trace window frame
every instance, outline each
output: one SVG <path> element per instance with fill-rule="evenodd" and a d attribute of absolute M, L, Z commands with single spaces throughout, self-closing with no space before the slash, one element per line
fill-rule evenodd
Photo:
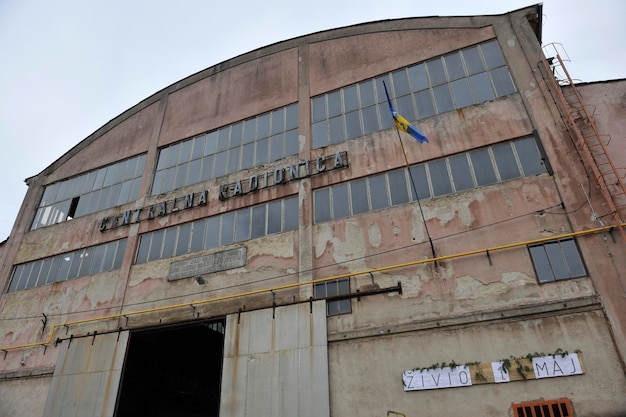
<path fill-rule="evenodd" d="M 417 198 L 412 181 L 414 181 L 420 201 L 472 190 L 481 187 L 516 179 L 548 173 L 548 166 L 542 154 L 540 141 L 538 137 L 531 135 L 500 142 L 412 165 L 408 168 L 402 167 L 316 189 L 313 192 L 314 223 L 318 224 L 324 222 L 366 213 L 403 204 L 416 202 Z M 354 183 L 360 182 L 366 178 L 368 210 L 355 213 L 354 209 L 352 187 Z M 515 164 L 516 177 L 502 176 L 499 167 L 503 162 L 493 150 L 495 146 L 503 147 L 505 144 L 510 151 L 508 154 L 510 163 Z M 463 169 L 470 170 L 463 182 L 455 181 L 454 174 L 459 174 L 455 160 L 464 160 Z M 385 190 L 372 190 L 370 179 L 377 176 L 384 176 Z M 542 166 L 544 171 L 540 172 L 535 168 L 530 174 L 525 173 L 526 163 L 536 167 Z M 519 158 L 518 145 L 523 143 L 524 157 Z M 535 159 L 531 158 L 529 143 L 532 143 L 535 149 Z M 376 207 L 374 207 L 372 195 L 376 193 Z M 339 202 L 343 203 L 339 208 Z"/>
<path fill-rule="evenodd" d="M 574 415 L 572 405 L 569 398 L 560 398 L 555 400 L 530 401 L 517 403 L 513 403 L 511 407 L 512 407 L 514 417 L 573 417 Z"/>
<path fill-rule="evenodd" d="M 97 245 L 91 246 L 19 264 L 14 265 L 11 274 L 11 279 L 7 288 L 8 293 L 35 288 L 63 281 L 77 279 L 119 269 L 122 263 L 128 238 L 124 238 Z M 92 264 L 93 258 L 97 259 L 98 264 Z M 95 258 L 96 253 L 100 256 Z"/>
<path fill-rule="evenodd" d="M 351 302 L 351 297 L 347 296 L 351 293 L 351 286 L 350 277 L 319 282 L 313 284 L 313 290 L 314 298 L 318 300 L 323 299 L 327 300 L 326 302 L 327 316 L 334 316 L 352 313 Z M 336 291 L 329 295 L 329 287 L 332 285 L 336 285 Z"/>
<path fill-rule="evenodd" d="M 155 174 L 151 189 L 152 196 L 220 177 L 228 174 L 298 154 L 299 147 L 298 140 L 298 101 L 243 120 L 170 144 L 159 149 Z"/>
<path fill-rule="evenodd" d="M 134 264 L 140 264 L 202 251 L 271 235 L 299 229 L 298 195 L 293 195 L 252 206 L 249 206 L 207 217 L 141 234 L 134 258 Z M 171 239 L 168 243 L 166 252 L 166 237 Z M 198 244 L 201 240 L 202 245 L 198 250 Z M 270 214 L 270 208 L 275 209 Z M 151 248 L 156 241 L 156 247 Z M 202 233 L 202 237 L 196 235 Z M 184 241 L 179 240 L 184 237 Z"/>
<path fill-rule="evenodd" d="M 573 237 L 557 239 L 527 245 L 529 254 L 535 273 L 538 282 L 542 284 L 588 276 L 587 269 L 577 244 Z M 566 269 L 567 275 L 562 274 Z M 554 251 L 558 249 L 558 253 Z"/>
<path fill-rule="evenodd" d="M 396 110 L 411 122 L 510 95 L 518 92 L 511 75 L 504 55 L 496 39 L 492 39 L 454 51 L 353 84 L 315 96 L 311 98 L 312 148 L 317 149 L 336 144 L 378 131 L 385 130 L 393 126 L 393 121 L 389 114 L 386 95 L 382 86 L 384 81 L 387 85 Z M 376 120 L 372 120 L 374 114 L 371 110 L 372 105 L 378 108 Z M 363 116 L 367 110 L 369 117 Z"/>

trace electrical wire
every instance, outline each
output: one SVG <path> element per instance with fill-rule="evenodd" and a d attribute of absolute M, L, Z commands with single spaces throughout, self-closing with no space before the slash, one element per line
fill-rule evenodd
<path fill-rule="evenodd" d="M 48 318 L 53 317 L 68 316 L 93 312 L 119 309 L 138 306 L 183 298 L 203 294 L 207 294 L 265 282 L 296 276 L 302 274 L 317 272 L 327 268 L 336 267 L 381 256 L 388 255 L 394 252 L 401 251 L 420 246 L 429 243 L 428 242 L 418 242 L 369 255 L 354 258 L 344 261 L 320 266 L 313 268 L 292 273 L 272 276 L 252 282 L 247 282 L 243 284 L 224 286 L 219 288 L 173 296 L 160 298 L 147 301 L 110 306 L 93 309 L 59 313 L 55 313 L 45 314 Z M 526 216 L 540 214 L 544 213 L 549 214 L 562 214 L 560 213 L 549 213 L 545 211 L 562 205 L 556 204 L 545 208 L 522 214 L 499 221 L 432 239 L 436 241 L 442 240 L 485 228 L 516 220 Z M 22 317 L 0 318 L 0 321 L 30 320 L 35 319 L 40 320 L 42 316 L 24 316 Z"/>

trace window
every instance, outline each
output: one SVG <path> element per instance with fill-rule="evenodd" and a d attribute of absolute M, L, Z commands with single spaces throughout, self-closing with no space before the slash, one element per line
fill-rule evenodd
<path fill-rule="evenodd" d="M 344 295 L 350 294 L 350 283 L 349 278 L 343 278 L 341 279 L 318 283 L 314 284 L 314 293 L 316 299 L 330 299 L 327 302 L 327 315 L 329 316 L 350 313 L 351 309 L 350 299 L 348 298 L 336 300 L 332 300 L 332 298 L 338 297 Z"/>
<path fill-rule="evenodd" d="M 156 195 L 189 185 L 235 172 L 268 162 L 278 160 L 298 153 L 298 105 L 295 103 L 260 115 L 165 147 L 160 150 L 151 194 Z"/>
<path fill-rule="evenodd" d="M 525 176 L 537 175 L 547 171 L 540 153 L 537 140 L 533 137 L 526 137 L 454 155 L 411 166 L 410 173 L 404 168 L 320 189 L 314 190 L 314 218 L 316 223 L 350 216 L 396 205 L 417 201 L 416 191 L 420 200 L 448 194 Z"/>
<path fill-rule="evenodd" d="M 543 283 L 585 276 L 586 272 L 585 268 L 575 242 L 572 238 L 551 241 L 533 245 L 529 245 L 529 250 L 539 282 Z"/>
<path fill-rule="evenodd" d="M 367 134 L 393 127 L 383 86 L 383 81 L 387 84 L 390 93 L 394 98 L 396 110 L 410 122 L 511 94 L 516 92 L 504 58 L 496 41 L 492 40 L 439 57 L 330 92 L 312 98 L 311 104 L 312 128 L 312 142 L 315 149 L 335 144 Z"/>
<path fill-rule="evenodd" d="M 562 398 L 557 400 L 551 400 L 530 402 L 514 403 L 512 406 L 514 414 L 514 417 L 573 417 L 573 412 L 570 400 L 567 398 Z"/>
<path fill-rule="evenodd" d="M 139 264 L 230 244 L 272 234 L 298 229 L 299 225 L 298 196 L 287 198 L 228 212 L 222 214 L 143 234 L 140 237 L 135 263 Z"/>
<path fill-rule="evenodd" d="M 117 269 L 121 267 L 127 240 L 123 239 L 103 244 L 89 247 L 27 263 L 20 264 L 15 266 L 8 292 L 12 292 L 41 286 Z"/>
<path fill-rule="evenodd" d="M 146 157 L 145 153 L 83 174 L 72 178 L 54 183 L 46 186 L 36 214 L 31 226 L 31 230 L 67 221 L 75 218 L 134 201 L 137 197 Z"/>

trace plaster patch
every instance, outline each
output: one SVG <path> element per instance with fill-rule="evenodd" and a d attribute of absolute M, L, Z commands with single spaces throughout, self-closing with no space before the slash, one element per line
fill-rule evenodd
<path fill-rule="evenodd" d="M 522 273 L 511 272 L 503 274 L 501 282 L 488 283 L 484 283 L 470 276 L 465 276 L 457 278 L 455 292 L 455 299 L 475 299 L 490 296 L 496 296 L 504 294 L 512 288 L 527 285 L 535 280 Z"/>
<path fill-rule="evenodd" d="M 402 290 L 403 296 L 413 296 L 418 295 L 422 287 L 424 281 L 423 281 L 418 273 L 416 275 L 407 280 L 408 279 L 402 279 Z"/>
<path fill-rule="evenodd" d="M 326 250 L 330 243 L 333 237 L 332 229 L 328 223 L 322 225 L 317 229 L 317 233 L 314 233 L 315 240 L 313 244 L 315 257 L 318 258 L 322 256 Z"/>
<path fill-rule="evenodd" d="M 507 45 L 512 48 L 515 47 L 516 43 L 516 40 L 514 38 L 507 40 Z"/>
<path fill-rule="evenodd" d="M 350 261 L 364 257 L 366 253 L 366 241 L 363 229 L 355 222 L 345 221 L 344 240 L 337 238 L 331 225 L 320 227 L 315 235 L 314 249 L 316 258 L 321 258 L 328 249 L 332 249 L 332 256 L 335 261 L 339 263 Z M 363 260 L 355 262 L 350 262 L 350 266 L 365 269 L 365 264 Z"/>
<path fill-rule="evenodd" d="M 332 239 L 333 247 L 333 257 L 337 262 L 341 263 L 354 260 L 355 259 L 363 258 L 366 254 L 365 241 L 362 228 L 356 222 L 347 222 L 345 228 L 345 242 L 340 240 L 335 237 Z M 366 266 L 363 261 L 359 261 L 356 263 L 363 263 L 362 268 Z M 354 266 L 354 261 L 349 264 Z M 344 244 L 347 242 L 351 242 L 348 244 Z"/>
<path fill-rule="evenodd" d="M 458 217 L 461 222 L 464 226 L 470 226 L 474 220 L 470 207 L 473 202 L 477 201 L 481 201 L 485 198 L 483 192 L 479 190 L 470 190 L 472 191 L 463 192 L 456 195 L 455 198 L 446 198 L 445 203 L 437 207 L 434 213 L 436 218 L 439 219 L 441 225 L 444 226 L 449 222 Z"/>
<path fill-rule="evenodd" d="M 414 207 L 412 211 L 412 230 L 411 234 L 414 239 L 419 242 L 424 241 L 425 237 L 425 229 L 420 212 L 418 207 Z"/>
<path fill-rule="evenodd" d="M 248 251 L 248 259 L 261 255 L 268 255 L 280 258 L 292 258 L 294 255 L 294 235 L 291 233 L 281 233 L 277 234 L 274 234 L 269 237 L 259 239 L 258 241 L 247 245 Z"/>
<path fill-rule="evenodd" d="M 89 301 L 91 309 L 93 310 L 103 305 L 113 302 L 115 299 L 115 279 L 108 279 L 96 278 L 91 280 L 90 284 L 84 293 L 84 297 Z"/>
<path fill-rule="evenodd" d="M 526 274 L 519 272 L 507 272 L 502 274 L 501 275 L 501 282 L 509 284 L 512 283 L 516 284 L 516 286 L 522 286 L 527 284 L 531 284 L 535 282 L 534 278 L 529 276 Z"/>
<path fill-rule="evenodd" d="M 377 223 L 374 223 L 369 225 L 368 230 L 368 235 L 370 243 L 373 247 L 377 248 L 380 246 L 382 239 L 381 233 Z"/>

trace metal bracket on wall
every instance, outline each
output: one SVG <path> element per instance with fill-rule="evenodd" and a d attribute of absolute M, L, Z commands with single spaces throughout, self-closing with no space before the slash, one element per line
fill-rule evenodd
<path fill-rule="evenodd" d="M 276 303 L 275 293 L 273 289 L 270 290 L 270 291 L 272 295 L 272 307 L 273 311 L 272 314 L 272 318 L 275 319 L 275 315 Z"/>
<path fill-rule="evenodd" d="M 490 267 L 491 266 L 493 265 L 492 262 L 488 248 L 485 252 L 489 262 Z"/>
<path fill-rule="evenodd" d="M 45 330 L 48 319 L 45 313 L 42 313 L 42 314 L 44 318 L 42 319 L 41 320 L 43 324 L 42 329 L 42 335 L 45 331 Z"/>
<path fill-rule="evenodd" d="M 92 344 L 92 347 L 95 342 L 96 334 L 97 336 L 97 331 L 94 331 L 92 339 L 92 341 L 91 346 Z"/>
<path fill-rule="evenodd" d="M 613 244 L 614 243 L 615 245 L 616 241 L 615 237 L 613 233 L 613 232 L 615 228 L 616 227 L 611 227 L 608 232 L 611 238 Z"/>

